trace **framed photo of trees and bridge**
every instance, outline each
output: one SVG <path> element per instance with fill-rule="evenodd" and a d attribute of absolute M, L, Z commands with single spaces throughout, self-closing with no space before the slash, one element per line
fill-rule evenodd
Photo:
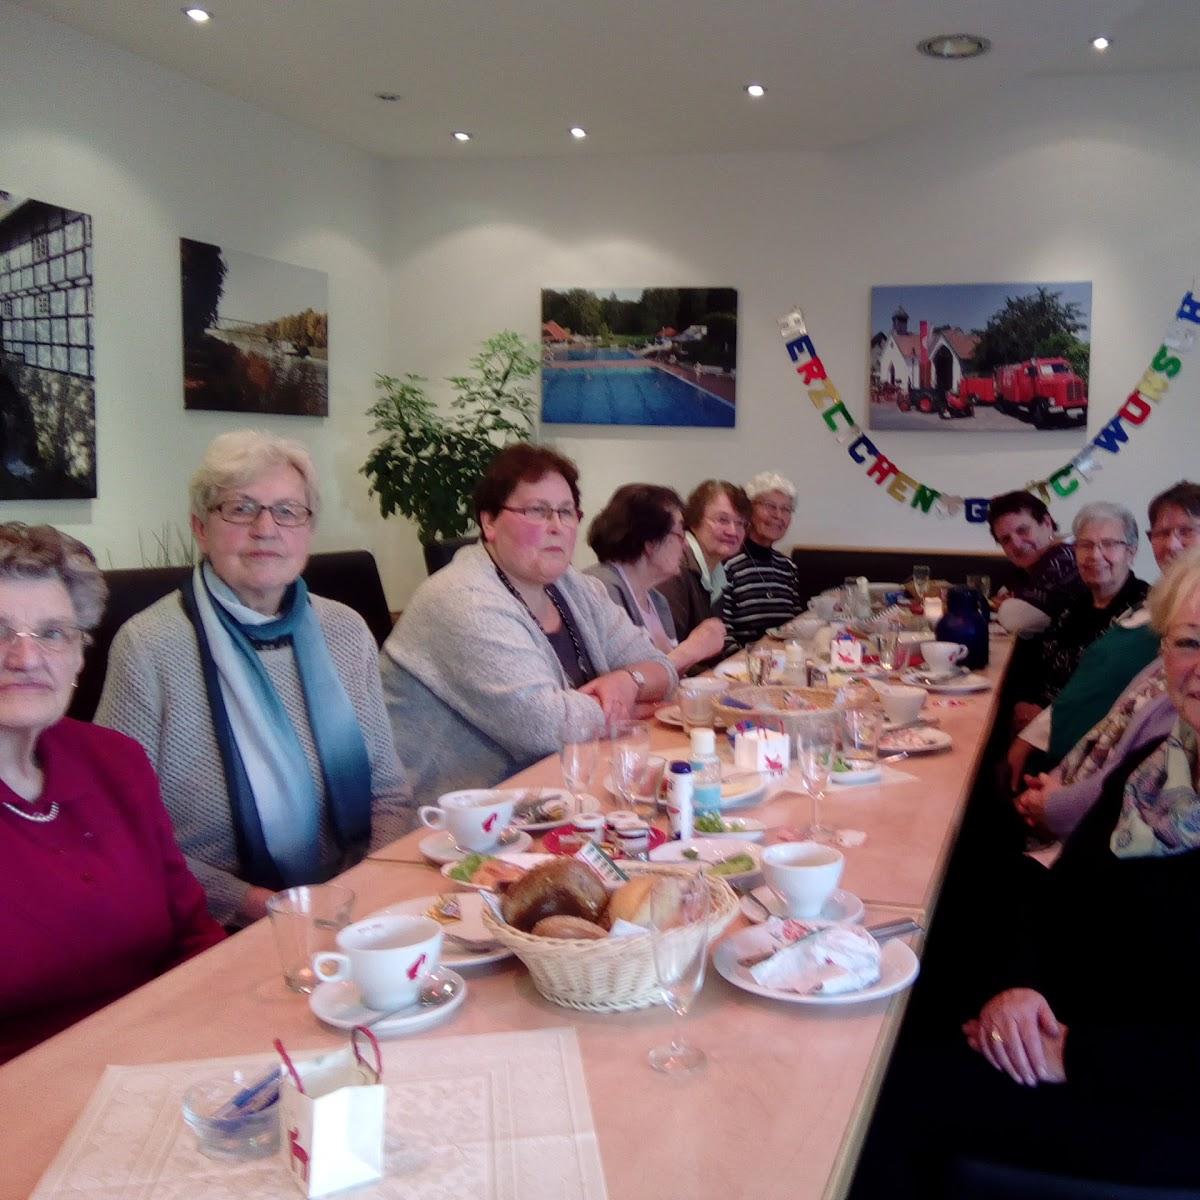
<path fill-rule="evenodd" d="M 868 428 L 905 431 L 1000 432 L 1085 430 L 1087 421 L 1091 323 L 1091 284 L 1087 282 L 883 286 L 872 288 Z"/>

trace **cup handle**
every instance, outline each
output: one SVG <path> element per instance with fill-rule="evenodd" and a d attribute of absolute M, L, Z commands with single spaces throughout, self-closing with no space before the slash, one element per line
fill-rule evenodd
<path fill-rule="evenodd" d="M 351 977 L 350 959 L 346 955 L 334 952 L 320 952 L 313 956 L 312 965 L 314 972 L 319 980 L 325 982 L 348 981 Z M 331 972 L 326 967 L 333 967 Z"/>
<path fill-rule="evenodd" d="M 446 828 L 446 814 L 443 810 L 435 806 L 421 806 L 418 810 L 419 820 L 426 826 L 432 829 L 441 830 Z"/>
<path fill-rule="evenodd" d="M 955 651 L 952 661 L 957 664 L 965 658 L 968 652 L 968 648 L 964 645 L 960 644 Z"/>

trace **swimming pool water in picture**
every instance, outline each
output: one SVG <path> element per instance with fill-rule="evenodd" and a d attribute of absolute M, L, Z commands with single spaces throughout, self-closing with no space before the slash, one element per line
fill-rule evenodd
<path fill-rule="evenodd" d="M 737 290 L 729 288 L 638 288 L 544 289 L 542 293 L 542 422 L 550 424 L 589 424 L 733 428 L 736 423 Z"/>

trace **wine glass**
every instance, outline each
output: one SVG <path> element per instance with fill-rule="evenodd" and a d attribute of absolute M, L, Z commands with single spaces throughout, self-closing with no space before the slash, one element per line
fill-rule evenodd
<path fill-rule="evenodd" d="M 625 808 L 635 808 L 639 795 L 639 782 L 650 757 L 650 730 L 647 722 L 636 720 L 617 720 L 610 725 L 610 771 L 612 784 Z"/>
<path fill-rule="evenodd" d="M 582 808 L 580 797 L 586 791 L 595 772 L 599 751 L 597 741 L 589 740 L 566 740 L 560 750 L 560 762 L 563 780 L 573 799 L 573 812 L 577 814 Z"/>
<path fill-rule="evenodd" d="M 829 711 L 798 714 L 796 718 L 796 759 L 806 790 L 812 799 L 813 817 L 806 836 L 813 841 L 837 842 L 838 831 L 823 825 L 820 820 L 820 806 L 829 778 L 838 744 L 839 724 L 838 714 Z"/>
<path fill-rule="evenodd" d="M 657 880 L 651 893 L 650 930 L 656 976 L 665 1004 L 680 1018 L 685 1016 L 703 984 L 708 945 L 709 889 L 705 875 L 701 871 L 687 877 L 665 876 Z M 652 1068 L 669 1075 L 684 1075 L 703 1065 L 706 1060 L 705 1052 L 685 1042 L 677 1028 L 669 1044 L 656 1047 L 649 1052 L 648 1059 Z"/>

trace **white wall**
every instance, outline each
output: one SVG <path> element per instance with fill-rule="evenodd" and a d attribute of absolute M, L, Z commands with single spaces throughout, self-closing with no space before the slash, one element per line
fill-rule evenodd
<path fill-rule="evenodd" d="M 324 271 L 329 275 L 331 318 L 330 418 L 262 417 L 252 423 L 305 440 L 314 452 L 325 486 L 325 513 L 316 539 L 317 548 L 372 547 L 391 581 L 399 576 L 396 526 L 382 524 L 356 471 L 367 453 L 365 410 L 371 400 L 373 374 L 386 366 L 388 288 L 382 248 L 384 176 L 380 162 L 12 5 L 0 2 L 4 65 L 0 72 L 0 188 L 93 214 L 94 228 L 98 499 L 0 504 L 0 518 L 53 522 L 89 543 L 105 565 L 139 565 L 138 529 L 147 534 L 167 523 L 187 529 L 187 480 L 213 434 L 249 423 L 237 414 L 183 412 L 178 237 L 187 236 Z"/>
<path fill-rule="evenodd" d="M 742 480 L 763 467 L 781 469 L 798 483 L 802 497 L 789 539 L 804 542 L 967 548 L 991 545 L 985 529 L 904 509 L 868 480 L 829 436 L 791 372 L 775 322 L 795 303 L 803 307 L 814 341 L 850 409 L 862 420 L 866 387 L 869 289 L 873 284 L 1088 279 L 1094 281 L 1091 431 L 1108 421 L 1148 364 L 1200 259 L 1200 132 L 1194 120 L 1197 76 L 1019 81 L 991 103 L 878 144 L 827 154 L 557 158 L 543 161 L 471 162 L 426 164 L 393 166 L 395 370 L 414 370 L 437 379 L 458 368 L 478 339 L 505 325 L 537 337 L 541 286 L 722 285 L 740 291 L 738 426 L 731 431 L 548 426 L 543 431 L 582 466 L 585 508 L 594 513 L 618 483 L 641 478 L 687 488 L 710 474 Z M 875 442 L 910 475 L 950 493 L 987 496 L 1043 476 L 1069 459 L 1083 439 L 1071 433 L 966 435 L 958 422 L 953 435 L 880 433 Z M 1196 461 L 1200 358 L 1197 346 L 1161 407 L 1080 498 L 1123 498 L 1142 518 L 1149 496 L 1182 476 L 1200 477 Z M 1054 508 L 1061 522 L 1078 506 L 1075 497 Z M 1138 569 L 1153 574 L 1148 551 Z"/>

